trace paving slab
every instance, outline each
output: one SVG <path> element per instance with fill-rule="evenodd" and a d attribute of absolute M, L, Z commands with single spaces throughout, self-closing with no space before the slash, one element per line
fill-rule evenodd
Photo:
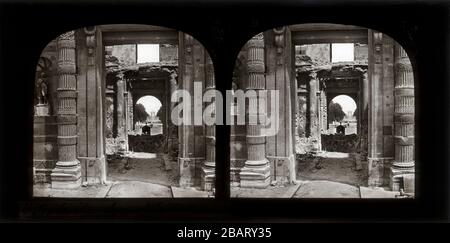
<path fill-rule="evenodd" d="M 172 186 L 171 188 L 173 195 L 174 198 L 202 198 L 213 197 L 210 192 L 202 191 L 198 190 L 194 188 L 184 188 L 176 187 Z"/>
<path fill-rule="evenodd" d="M 367 187 L 360 187 L 361 198 L 366 198 L 370 199 L 371 198 L 395 198 L 395 195 L 399 195 L 399 192 L 387 191 L 382 188 L 377 187 L 373 188 Z"/>
<path fill-rule="evenodd" d="M 107 193 L 106 197 L 109 198 L 155 198 L 159 197 L 166 198 L 171 198 L 172 194 L 169 187 L 157 184 L 150 183 L 137 181 L 119 181 L 121 182 L 116 182 L 112 185 L 111 190 Z"/>
<path fill-rule="evenodd" d="M 140 152 L 131 152 L 129 153 L 124 155 L 123 157 L 127 158 L 144 159 L 150 159 L 158 157 L 156 156 L 158 155 L 154 153 Z"/>
<path fill-rule="evenodd" d="M 294 185 L 282 186 L 270 186 L 265 189 L 244 188 L 236 187 L 231 187 L 230 192 L 230 196 L 233 198 L 291 198 L 295 193 L 299 187 L 301 183 L 298 183 Z"/>
<path fill-rule="evenodd" d="M 293 197 L 296 198 L 360 198 L 359 192 L 359 188 L 358 187 L 342 183 L 327 181 L 317 180 L 319 181 L 303 181 L 299 188 Z"/>
<path fill-rule="evenodd" d="M 45 184 L 41 185 L 36 183 L 33 188 L 33 197 L 42 197 L 65 198 L 102 198 L 106 197 L 107 192 L 109 191 L 112 185 L 92 185 L 84 187 L 80 187 L 79 189 L 53 189 L 50 184 Z"/>

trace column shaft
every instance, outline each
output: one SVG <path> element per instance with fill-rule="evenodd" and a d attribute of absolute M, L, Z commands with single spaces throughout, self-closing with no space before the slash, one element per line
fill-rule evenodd
<path fill-rule="evenodd" d="M 211 190 L 214 188 L 215 176 L 215 125 L 206 125 L 205 129 L 206 135 L 205 134 L 206 144 L 206 153 L 205 160 L 204 164 L 202 168 L 202 178 L 201 185 L 204 190 Z M 208 54 L 205 53 L 206 57 L 205 76 L 206 77 L 205 84 L 205 92 L 216 89 L 215 88 L 214 67 L 211 59 Z M 214 107 L 214 111 L 213 115 L 215 118 L 216 113 L 215 106 L 215 102 L 211 102 L 213 103 L 207 105 L 211 105 Z"/>
<path fill-rule="evenodd" d="M 125 125 L 125 82 L 123 78 L 123 74 L 119 73 L 117 76 L 116 87 L 116 113 L 117 131 L 118 151 L 120 153 L 126 153 L 127 149 L 127 141 Z"/>
<path fill-rule="evenodd" d="M 397 42 L 395 45 L 395 62 L 394 66 L 395 70 L 395 79 L 394 94 L 395 98 L 394 111 L 394 130 L 395 152 L 395 156 L 391 171 L 391 180 L 390 182 L 392 190 L 399 190 L 401 187 L 401 181 L 404 175 L 414 173 L 414 91 L 414 81 L 412 67 L 406 52 Z"/>
<path fill-rule="evenodd" d="M 310 136 L 314 144 L 314 148 L 316 151 L 320 150 L 320 117 L 319 98 L 317 93 L 319 92 L 319 84 L 316 72 L 312 71 L 309 76 L 310 77 L 309 86 L 309 128 Z"/>
<path fill-rule="evenodd" d="M 117 113 L 116 111 L 117 119 L 117 137 L 119 138 L 123 138 L 124 136 L 124 101 L 125 97 L 124 92 L 124 86 L 123 75 L 118 75 L 118 78 L 116 84 L 116 97 Z"/>
<path fill-rule="evenodd" d="M 51 175 L 52 188 L 62 188 L 66 189 L 77 188 L 81 185 L 81 165 L 77 158 L 77 113 L 76 109 L 77 105 L 76 74 L 76 57 L 75 52 L 76 48 L 75 41 L 75 31 L 70 31 L 58 37 L 57 42 L 57 49 L 58 89 L 57 87 L 58 97 L 58 109 L 57 113 L 58 117 L 58 159 L 56 166 Z"/>
<path fill-rule="evenodd" d="M 262 98 L 257 91 L 265 90 L 265 68 L 264 45 L 264 37 L 262 32 L 251 39 L 247 44 L 247 50 L 248 54 L 247 58 L 248 76 L 246 92 L 253 91 L 257 92 L 256 97 L 249 97 L 247 107 L 246 105 L 247 139 L 247 160 L 244 167 L 240 173 L 241 187 L 259 187 L 264 188 L 268 186 L 270 182 L 270 166 L 266 157 L 265 146 L 265 134 L 262 134 L 262 129 L 264 128 L 265 120 L 267 116 L 265 107 L 260 107 L 257 105 L 265 104 L 267 101 L 257 102 Z M 257 121 L 256 123 L 250 122 L 252 121 Z"/>

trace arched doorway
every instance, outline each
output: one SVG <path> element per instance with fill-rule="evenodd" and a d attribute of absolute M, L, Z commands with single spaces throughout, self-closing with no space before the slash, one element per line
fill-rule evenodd
<path fill-rule="evenodd" d="M 138 134 L 144 134 L 153 135 L 164 134 L 163 125 L 161 119 L 165 118 L 164 114 L 162 114 L 162 104 L 160 100 L 154 96 L 150 95 L 146 95 L 138 99 L 134 107 L 134 115 L 133 113 L 134 127 L 135 127 L 134 132 Z M 147 129 L 143 129 L 145 128 L 150 127 Z"/>
<path fill-rule="evenodd" d="M 332 100 L 328 103 L 327 116 L 328 130 L 321 134 L 338 134 L 345 135 L 358 134 L 357 124 L 358 112 L 356 101 L 351 97 L 347 95 L 343 94 L 344 95 L 338 95 L 331 99 Z"/>

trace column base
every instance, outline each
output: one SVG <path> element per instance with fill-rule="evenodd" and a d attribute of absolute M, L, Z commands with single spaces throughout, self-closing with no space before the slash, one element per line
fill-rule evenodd
<path fill-rule="evenodd" d="M 215 185 L 215 167 L 210 165 L 206 165 L 206 162 L 205 164 L 202 168 L 201 175 L 201 186 L 202 190 L 208 191 L 212 191 L 214 189 Z"/>
<path fill-rule="evenodd" d="M 81 167 L 80 163 L 77 159 L 76 161 L 69 162 L 75 165 L 67 166 L 61 165 L 61 162 L 57 162 L 55 169 L 52 170 L 51 177 L 51 187 L 55 189 L 76 189 L 80 187 L 82 179 L 81 178 Z M 66 163 L 68 162 L 63 162 Z"/>
<path fill-rule="evenodd" d="M 121 138 L 118 139 L 117 148 L 117 153 L 121 155 L 127 154 L 129 150 L 128 142 L 127 139 L 121 137 Z"/>
<path fill-rule="evenodd" d="M 415 169 L 414 171 L 414 167 L 410 168 L 401 168 L 391 167 L 390 170 L 390 187 L 392 191 L 399 191 L 404 187 L 403 182 L 403 180 L 405 176 L 414 175 Z"/>
<path fill-rule="evenodd" d="M 271 179 L 270 174 L 270 165 L 268 160 L 264 159 L 263 161 L 246 161 L 244 166 L 241 170 L 239 175 L 240 177 L 240 186 L 243 188 L 267 188 L 270 184 Z"/>

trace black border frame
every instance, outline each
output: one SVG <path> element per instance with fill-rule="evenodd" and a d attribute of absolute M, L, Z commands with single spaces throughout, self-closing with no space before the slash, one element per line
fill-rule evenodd
<path fill-rule="evenodd" d="M 98 221 L 114 219 L 125 221 L 199 221 L 246 222 L 347 221 L 440 220 L 448 218 L 449 195 L 448 166 L 448 114 L 450 102 L 448 98 L 449 30 L 449 5 L 445 3 L 372 2 L 360 3 L 350 2 L 337 4 L 322 0 L 317 3 L 280 1 L 257 3 L 196 2 L 186 3 L 175 1 L 167 3 L 162 2 L 125 4 L 79 3 L 58 4 L 52 3 L 0 3 L 0 28 L 1 132 L 0 188 L 1 218 L 12 220 L 29 220 Z M 231 79 L 235 58 L 245 42 L 258 32 L 284 25 L 307 23 L 332 23 L 356 25 L 378 30 L 391 36 L 407 50 L 413 64 L 416 83 L 416 176 L 418 194 L 415 200 L 285 199 L 251 199 L 229 198 L 229 126 L 217 126 L 216 199 L 58 199 L 32 198 L 32 156 L 33 112 L 32 107 L 34 71 L 40 53 L 47 43 L 62 32 L 92 25 L 125 23 L 158 25 L 176 29 L 190 34 L 202 43 L 209 52 L 214 63 L 217 89 L 222 92 L 231 88 Z"/>

